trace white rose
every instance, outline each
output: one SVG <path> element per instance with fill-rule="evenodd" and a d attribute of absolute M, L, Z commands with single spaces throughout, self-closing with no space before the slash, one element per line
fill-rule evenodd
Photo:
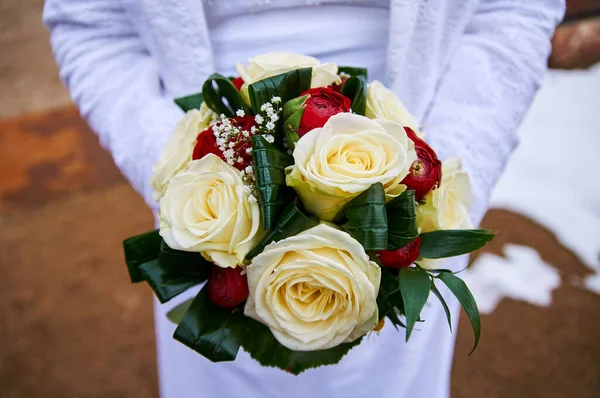
<path fill-rule="evenodd" d="M 327 63 L 321 64 L 319 60 L 309 56 L 298 54 L 282 52 L 271 52 L 249 59 L 249 64 L 237 64 L 236 68 L 244 82 L 241 91 L 247 100 L 247 94 L 248 86 L 253 83 L 269 77 L 275 76 L 292 70 L 311 67 L 312 71 L 311 87 L 323 87 L 335 83 L 340 83 L 341 80 L 337 74 L 338 68 L 336 64 L 332 63 Z"/>
<path fill-rule="evenodd" d="M 361 245 L 349 235 L 325 224 L 321 224 L 297 235 L 269 245 L 252 262 L 246 269 L 248 277 L 249 295 L 244 312 L 248 316 L 268 326 L 277 340 L 290 350 L 307 351 L 327 349 L 345 342 L 351 342 L 375 328 L 378 322 L 378 310 L 376 300 L 380 283 L 381 271 L 378 265 L 370 260 Z"/>
<path fill-rule="evenodd" d="M 469 209 L 472 202 L 472 189 L 468 173 L 462 169 L 462 164 L 459 158 L 451 158 L 442 163 L 442 179 L 439 187 L 435 189 L 425 196 L 425 204 L 417 206 L 417 210 L 418 224 L 423 232 L 427 232 L 439 230 L 458 229 L 469 229 L 473 227 L 469 214 Z"/>
<path fill-rule="evenodd" d="M 209 154 L 201 159 L 190 162 L 188 167 L 174 176 L 169 183 L 164 196 L 160 201 L 160 234 L 168 246 L 176 250 L 200 252 L 204 257 L 222 267 L 235 267 L 243 261 L 247 253 L 257 244 L 260 237 L 260 213 L 258 204 L 249 202 L 244 193 L 244 186 L 239 171 L 224 162 L 214 154 Z"/>
<path fill-rule="evenodd" d="M 210 110 L 203 102 L 199 110 L 191 110 L 187 112 L 182 120 L 178 123 L 164 149 L 160 157 L 153 168 L 153 174 L 150 183 L 154 190 L 154 196 L 157 202 L 164 193 L 169 181 L 176 173 L 184 168 L 192 159 L 193 150 L 199 133 L 208 128 L 212 122 L 216 120 L 217 114 Z"/>
<path fill-rule="evenodd" d="M 403 126 L 408 127 L 419 134 L 419 126 L 415 119 L 408 111 L 403 104 L 392 91 L 386 88 L 383 84 L 378 81 L 374 81 L 368 85 L 367 92 L 367 98 L 365 116 L 372 119 L 384 119 L 394 121 L 399 123 Z"/>
<path fill-rule="evenodd" d="M 306 209 L 323 220 L 330 221 L 334 218 L 344 205 L 375 183 L 383 183 L 389 200 L 405 191 L 406 186 L 400 183 L 408 173 L 412 164 L 417 158 L 413 142 L 408 138 L 401 124 L 385 120 L 371 120 L 363 116 L 347 113 L 341 113 L 331 117 L 323 127 L 314 129 L 303 136 L 297 143 L 293 153 L 295 164 L 288 170 L 287 185 L 293 187 L 300 197 Z"/>

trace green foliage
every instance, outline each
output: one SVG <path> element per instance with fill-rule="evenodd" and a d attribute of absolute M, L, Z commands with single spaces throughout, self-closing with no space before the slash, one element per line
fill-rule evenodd
<path fill-rule="evenodd" d="M 488 230 L 443 230 L 431 232 L 421 234 L 420 252 L 422 257 L 432 259 L 443 258 L 457 256 L 469 253 L 479 249 L 484 246 L 494 238 L 495 234 Z"/>
<path fill-rule="evenodd" d="M 173 101 L 185 112 L 194 109 L 200 109 L 201 104 L 204 100 L 202 94 L 203 93 L 197 93 L 191 95 L 177 98 Z"/>
<path fill-rule="evenodd" d="M 240 93 L 230 80 L 226 77 L 216 73 L 208 77 L 202 88 L 202 95 L 208 107 L 218 114 L 223 114 L 227 117 L 235 117 L 236 110 L 241 109 L 250 114 L 250 109 L 243 99 Z"/>
<path fill-rule="evenodd" d="M 386 210 L 386 198 L 384 189 L 382 183 L 372 184 L 370 188 L 353 199 L 342 209 L 336 220 L 339 225 L 362 245 L 366 251 L 386 250 L 388 246 L 388 222 Z"/>
<path fill-rule="evenodd" d="M 418 231 L 416 221 L 416 209 L 414 195 L 414 191 L 410 190 L 404 192 L 400 195 L 389 202 L 386 207 L 388 223 L 388 250 L 396 250 L 412 242 L 418 235 Z"/>
<path fill-rule="evenodd" d="M 360 115 L 364 115 L 365 114 L 367 98 L 367 82 L 366 78 L 362 75 L 359 75 L 348 78 L 342 87 L 341 93 L 347 97 L 351 99 L 351 107 L 353 112 Z"/>
<path fill-rule="evenodd" d="M 291 189 L 287 187 L 286 183 L 285 168 L 293 163 L 293 159 L 279 150 L 275 145 L 268 143 L 262 135 L 256 135 L 252 137 L 252 151 L 254 162 L 254 169 L 256 177 L 256 186 L 258 191 L 261 210 L 261 214 L 264 228 L 268 230 L 272 229 L 277 221 L 283 210 L 293 196 Z"/>

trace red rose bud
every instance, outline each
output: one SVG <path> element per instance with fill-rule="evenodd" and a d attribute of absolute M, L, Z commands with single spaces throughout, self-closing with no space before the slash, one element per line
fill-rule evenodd
<path fill-rule="evenodd" d="M 230 268 L 222 268 L 215 265 L 210 272 L 207 284 L 207 291 L 209 299 L 216 305 L 222 308 L 228 309 L 232 309 L 243 303 L 247 298 L 249 293 L 246 274 L 241 275 L 242 267 Z"/>
<path fill-rule="evenodd" d="M 380 261 L 383 266 L 394 269 L 400 269 L 411 265 L 419 258 L 420 252 L 420 246 L 421 240 L 419 236 L 417 238 L 405 246 L 395 251 L 382 251 L 378 252 Z"/>
<path fill-rule="evenodd" d="M 210 127 L 199 134 L 193 153 L 192 158 L 194 160 L 200 159 L 210 153 L 214 154 L 226 161 L 224 154 L 219 148 L 216 141 L 212 127 Z M 247 149 L 252 147 L 250 138 L 244 137 L 240 135 L 232 138 L 237 144 L 232 148 L 234 152 L 236 161 L 233 166 L 240 170 L 244 170 L 253 160 L 251 153 L 247 153 Z M 234 125 L 245 131 L 250 131 L 252 127 L 256 125 L 253 116 L 245 116 L 243 117 L 236 117 L 230 119 Z M 241 163 L 236 160 L 241 158 Z"/>
<path fill-rule="evenodd" d="M 299 137 L 316 128 L 323 127 L 330 117 L 341 112 L 350 112 L 351 103 L 350 99 L 328 87 L 320 87 L 307 90 L 299 97 L 289 101 L 284 106 L 283 112 L 284 126 L 286 137 L 290 145 L 290 138 L 295 134 Z M 293 143 L 298 140 L 294 136 Z"/>
<path fill-rule="evenodd" d="M 415 198 L 418 202 L 428 193 L 440 184 L 441 178 L 441 164 L 434 150 L 424 141 L 417 136 L 410 128 L 404 127 L 409 138 L 413 141 L 418 160 L 414 161 L 408 174 L 402 182 L 411 190 L 415 190 Z"/>
<path fill-rule="evenodd" d="M 237 77 L 232 80 L 232 84 L 236 87 L 238 91 L 240 90 L 244 83 L 244 81 L 241 77 Z"/>

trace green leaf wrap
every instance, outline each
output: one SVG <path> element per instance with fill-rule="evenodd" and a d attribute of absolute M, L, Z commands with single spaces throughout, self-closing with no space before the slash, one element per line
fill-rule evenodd
<path fill-rule="evenodd" d="M 177 98 L 173 101 L 185 112 L 194 109 L 200 109 L 201 104 L 204 100 L 202 94 L 203 93 L 197 93 L 191 95 Z"/>
<path fill-rule="evenodd" d="M 474 334 L 474 345 L 470 354 L 475 350 L 480 339 L 481 329 L 481 324 L 479 311 L 475 300 L 472 294 L 463 280 L 450 272 L 441 272 L 435 277 L 442 281 L 455 296 L 458 300 L 468 317 L 470 321 Z"/>
<path fill-rule="evenodd" d="M 418 230 L 416 220 L 416 209 L 413 189 L 404 192 L 386 204 L 388 223 L 388 250 L 396 250 L 409 244 L 418 236 Z"/>
<path fill-rule="evenodd" d="M 236 110 L 241 109 L 250 114 L 250 109 L 243 99 L 241 95 L 237 89 L 229 79 L 222 75 L 215 73 L 208 77 L 202 87 L 202 95 L 208 107 L 218 114 L 223 114 L 227 117 L 235 117 Z M 226 105 L 224 99 L 228 100 Z"/>
<path fill-rule="evenodd" d="M 351 348 L 360 343 L 361 338 L 351 343 L 345 343 L 331 349 L 315 351 L 292 351 L 280 344 L 274 337 L 268 327 L 251 318 L 246 317 L 240 312 L 233 312 L 217 307 L 207 297 L 206 288 L 203 288 L 192 302 L 175 331 L 174 338 L 214 362 L 234 361 L 241 345 L 260 365 L 281 368 L 296 375 L 310 368 L 338 363 L 341 359 Z"/>
<path fill-rule="evenodd" d="M 158 230 L 153 231 L 132 237 L 131 237 L 123 241 L 123 245 L 125 260 L 127 266 L 130 280 L 133 284 L 144 280 L 140 267 L 143 264 L 149 261 L 157 259 L 159 254 L 162 240 Z"/>
<path fill-rule="evenodd" d="M 144 263 L 140 267 L 143 276 L 155 293 L 159 301 L 162 303 L 166 302 L 190 288 L 201 283 L 207 279 L 212 263 L 206 260 L 198 253 L 178 251 L 171 249 L 162 241 L 159 255 L 157 259 Z"/>
<path fill-rule="evenodd" d="M 420 250 L 421 257 L 433 259 L 457 256 L 469 253 L 481 248 L 493 239 L 496 234 L 488 230 L 444 230 L 440 231 L 428 232 L 420 235 L 421 239 Z"/>
<path fill-rule="evenodd" d="M 384 189 L 382 183 L 377 183 L 350 201 L 341 211 L 336 220 L 342 228 L 363 245 L 365 251 L 386 250 L 388 245 L 387 241 L 388 237 L 388 223 L 386 209 L 386 198 Z"/>
<path fill-rule="evenodd" d="M 351 99 L 351 108 L 354 113 L 361 115 L 365 115 L 367 96 L 367 82 L 366 78 L 362 75 L 359 75 L 348 78 L 342 87 L 341 93 Z"/>
<path fill-rule="evenodd" d="M 246 257 L 247 260 L 250 260 L 262 252 L 267 245 L 285 238 L 296 235 L 303 231 L 318 225 L 318 221 L 312 219 L 304 214 L 303 210 L 300 210 L 298 200 L 296 199 L 288 204 L 277 221 L 277 223 L 258 244 Z"/>
<path fill-rule="evenodd" d="M 191 348 L 213 362 L 231 361 L 235 360 L 241 343 L 240 336 L 244 336 L 244 330 L 247 318 L 240 313 L 234 314 L 213 304 L 208 297 L 207 290 L 205 285 L 193 301 L 176 329 L 173 337 L 178 341 Z"/>
<path fill-rule="evenodd" d="M 283 104 L 292 99 L 299 97 L 301 93 L 309 89 L 311 85 L 312 68 L 304 68 L 294 70 L 258 81 L 249 85 L 248 89 L 252 108 L 257 115 L 263 103 L 270 102 L 273 96 L 277 96 L 281 98 Z"/>
<path fill-rule="evenodd" d="M 406 319 L 406 340 L 408 340 L 424 306 L 428 298 L 430 289 L 431 281 L 428 273 L 420 268 L 402 268 L 399 272 L 398 281 L 403 300 Z"/>
<path fill-rule="evenodd" d="M 292 197 L 292 190 L 286 186 L 285 168 L 293 163 L 293 159 L 279 150 L 275 145 L 268 143 L 262 135 L 256 135 L 252 137 L 252 151 L 254 162 L 254 168 L 263 224 L 266 230 L 270 230 L 276 223 L 283 210 L 287 205 Z"/>

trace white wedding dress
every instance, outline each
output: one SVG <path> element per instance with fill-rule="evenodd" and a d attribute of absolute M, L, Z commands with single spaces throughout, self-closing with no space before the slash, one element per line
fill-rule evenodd
<path fill-rule="evenodd" d="M 204 79 L 213 71 L 235 75 L 234 65 L 264 51 L 281 50 L 304 53 L 343 65 L 368 66 L 371 79 L 380 79 L 399 95 L 418 120 L 424 122 L 428 140 L 442 159 L 459 155 L 473 180 L 475 201 L 471 213 L 477 225 L 484 213 L 492 190 L 516 141 L 516 130 L 542 79 L 553 29 L 564 13 L 564 0 L 356 0 L 350 1 L 286 0 L 46 0 L 43 17 L 50 31 L 52 44 L 62 77 L 79 109 L 135 189 L 154 207 L 149 181 L 152 167 L 181 113 L 171 99 L 198 91 Z M 262 368 L 241 350 L 235 362 L 213 364 L 172 338 L 175 327 L 165 317 L 166 312 L 179 302 L 194 295 L 197 288 L 165 305 L 155 305 L 160 394 L 162 398 L 223 397 L 307 397 L 448 398 L 454 338 L 448 329 L 442 308 L 434 298 L 425 307 L 420 324 L 406 344 L 403 333 L 388 325 L 378 334 L 369 335 L 337 365 L 307 371 L 297 377 L 274 368 Z M 453 298 L 447 299 L 456 329 L 459 306 Z M 464 264 L 464 258 L 446 262 L 445 267 L 460 269 Z M 456 353 L 468 360 L 466 352 Z"/>
<path fill-rule="evenodd" d="M 454 339 L 446 323 L 446 319 L 439 302 L 430 302 L 423 315 L 424 323 L 419 325 L 407 345 L 404 330 L 397 331 L 391 324 L 386 325 L 381 333 L 369 335 L 337 365 L 307 371 L 295 377 L 278 369 L 262 367 L 241 350 L 235 362 L 214 364 L 172 339 L 174 328 L 164 317 L 165 309 L 172 307 L 157 305 L 156 325 L 158 332 L 159 361 L 162 397 L 285 397 L 289 398 L 324 397 L 416 397 L 431 398 L 448 396 L 449 381 Z M 254 2 L 241 0 L 224 2 L 216 0 L 207 2 L 205 7 L 216 70 L 221 73 L 236 76 L 235 64 L 257 54 L 282 49 L 316 56 L 323 61 L 334 61 L 341 65 L 369 67 L 370 79 L 384 79 L 389 21 L 389 11 L 385 1 L 354 1 L 351 6 L 348 1 L 324 2 L 318 6 L 307 5 L 305 0 L 260 2 L 264 8 L 257 15 Z M 458 307 L 454 299 L 448 299 L 455 319 L 458 315 Z M 422 382 L 425 375 L 429 382 Z"/>

